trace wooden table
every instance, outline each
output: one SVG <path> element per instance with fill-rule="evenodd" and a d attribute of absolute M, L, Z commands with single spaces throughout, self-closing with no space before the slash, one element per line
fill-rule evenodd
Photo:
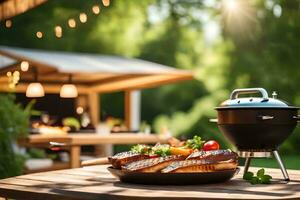
<path fill-rule="evenodd" d="M 142 200 L 146 199 L 167 200 L 181 200 L 204 199 L 296 199 L 300 199 L 300 171 L 294 170 L 288 170 L 292 181 L 288 183 L 276 179 L 269 185 L 252 185 L 246 182 L 241 179 L 241 172 L 235 178 L 230 181 L 225 183 L 214 184 L 183 186 L 151 186 L 121 183 L 106 170 L 106 166 L 93 166 L 91 167 L 81 168 L 48 172 L 26 175 L 0 180 L 0 197 L 27 200 L 35 200 L 39 199 L 48 200 L 54 200 L 58 199 L 63 200 L 77 200 L 81 199 L 86 200 L 117 200 L 121 199 L 130 200 Z M 275 178 L 281 178 L 283 174 L 277 169 L 266 169 L 267 173 L 271 174 Z M 258 169 L 250 169 L 255 171 Z"/>
<path fill-rule="evenodd" d="M 132 133 L 122 133 L 118 134 L 116 133 L 104 135 L 105 134 L 83 134 L 75 133 L 77 134 L 59 135 L 31 135 L 26 138 L 21 139 L 17 142 L 22 146 L 29 147 L 45 147 L 49 146 L 49 143 L 52 142 L 64 143 L 70 151 L 70 168 L 75 168 L 80 167 L 81 146 L 90 145 L 116 144 L 136 144 L 141 143 L 145 144 L 161 142 L 166 142 L 167 138 L 162 138 L 157 135 L 152 134 Z"/>

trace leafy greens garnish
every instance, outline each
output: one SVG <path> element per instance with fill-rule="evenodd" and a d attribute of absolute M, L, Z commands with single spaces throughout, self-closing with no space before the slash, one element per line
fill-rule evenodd
<path fill-rule="evenodd" d="M 139 145 L 136 145 L 132 146 L 131 151 L 135 153 L 144 154 L 153 155 L 164 156 L 171 155 L 170 146 L 166 144 L 158 144 L 152 147 L 150 146 L 138 144 Z"/>
<path fill-rule="evenodd" d="M 193 138 L 194 139 L 190 139 L 186 141 L 186 145 L 185 146 L 189 148 L 196 149 L 201 149 L 203 145 L 203 144 L 206 142 L 202 140 L 200 136 L 195 135 Z"/>
<path fill-rule="evenodd" d="M 247 172 L 243 175 L 243 179 L 251 183 L 252 184 L 270 184 L 271 182 L 272 176 L 265 174 L 265 170 L 263 168 L 259 170 L 258 169 L 256 176 L 251 172 Z"/>
<path fill-rule="evenodd" d="M 131 150 L 132 152 L 142 154 L 149 154 L 151 151 L 151 146 L 138 144 L 133 146 L 132 145 Z"/>
<path fill-rule="evenodd" d="M 161 145 L 160 143 L 159 145 L 155 145 L 152 149 L 152 154 L 153 154 L 161 156 L 166 156 L 171 155 L 170 146 L 166 144 Z"/>

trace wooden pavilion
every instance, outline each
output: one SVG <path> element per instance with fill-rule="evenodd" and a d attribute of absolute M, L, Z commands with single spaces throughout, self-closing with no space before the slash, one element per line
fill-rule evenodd
<path fill-rule="evenodd" d="M 72 83 L 76 85 L 79 95 L 76 99 L 77 105 L 85 104 L 89 106 L 90 114 L 93 124 L 97 125 L 100 119 L 99 94 L 104 93 L 120 91 L 125 91 L 125 123 L 128 128 L 132 128 L 132 121 L 137 113 L 134 110 L 135 105 L 134 98 L 134 91 L 187 80 L 193 79 L 193 75 L 190 71 L 182 70 L 142 60 L 108 55 L 51 51 L 29 49 L 4 46 L 0 46 L 0 91 L 4 92 L 9 90 L 8 85 L 8 81 L 7 72 L 21 71 L 20 80 L 14 91 L 18 93 L 25 93 L 27 86 L 34 81 L 33 66 L 38 76 L 38 80 L 43 86 L 46 93 L 55 93 L 59 94 L 61 86 L 67 82 L 70 75 L 72 76 Z M 28 62 L 30 67 L 28 71 L 24 72 L 20 70 L 20 65 L 22 61 Z"/>
<path fill-rule="evenodd" d="M 46 2 L 48 0 L 0 0 L 0 21 L 7 19 L 9 19 L 15 16 L 25 12 L 41 4 Z"/>

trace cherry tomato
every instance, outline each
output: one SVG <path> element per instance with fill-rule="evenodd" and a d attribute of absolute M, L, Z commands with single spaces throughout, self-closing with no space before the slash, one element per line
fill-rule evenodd
<path fill-rule="evenodd" d="M 203 144 L 203 148 L 202 148 L 204 151 L 217 150 L 221 147 L 220 146 L 215 140 L 210 140 L 208 141 Z"/>

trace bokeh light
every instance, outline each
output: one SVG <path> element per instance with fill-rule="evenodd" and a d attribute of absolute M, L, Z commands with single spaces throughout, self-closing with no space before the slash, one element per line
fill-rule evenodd
<path fill-rule="evenodd" d="M 21 69 L 21 71 L 25 72 L 28 71 L 29 67 L 29 62 L 25 61 L 22 61 L 20 65 Z"/>
<path fill-rule="evenodd" d="M 102 0 L 104 6 L 109 6 L 110 4 L 110 0 Z"/>
<path fill-rule="evenodd" d="M 68 20 L 68 26 L 71 28 L 75 28 L 76 27 L 76 23 L 75 19 L 72 18 Z"/>
<path fill-rule="evenodd" d="M 243 37 L 247 37 L 254 33 L 253 29 L 258 26 L 256 26 L 257 20 L 257 11 L 253 3 L 253 2 L 241 0 L 223 0 L 221 5 L 222 11 L 222 17 L 224 22 L 225 28 L 225 29 L 231 33 L 236 34 L 236 36 L 240 38 Z M 240 33 L 245 33 L 243 34 Z"/>
<path fill-rule="evenodd" d="M 5 27 L 7 28 L 11 28 L 12 26 L 12 21 L 10 20 L 6 20 L 5 23 Z"/>
<path fill-rule="evenodd" d="M 84 13 L 80 13 L 79 18 L 80 22 L 82 23 L 86 23 L 87 21 L 87 15 Z"/>
<path fill-rule="evenodd" d="M 41 31 L 37 31 L 39 32 L 36 32 L 36 37 L 40 39 L 43 37 L 43 33 Z"/>
<path fill-rule="evenodd" d="M 99 14 L 100 12 L 100 7 L 98 5 L 94 5 L 92 8 L 93 13 L 95 14 Z"/>
<path fill-rule="evenodd" d="M 61 38 L 62 36 L 62 27 L 60 26 L 56 26 L 55 29 L 55 35 L 57 38 Z"/>

